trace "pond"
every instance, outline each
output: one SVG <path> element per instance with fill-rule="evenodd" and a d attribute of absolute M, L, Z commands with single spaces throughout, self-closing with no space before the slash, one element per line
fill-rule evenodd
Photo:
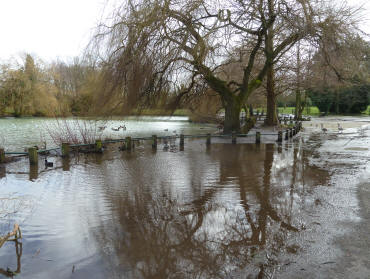
<path fill-rule="evenodd" d="M 0 250 L 0 278 L 9 276 L 7 269 L 19 272 L 18 278 L 273 278 L 297 278 L 297 273 L 303 278 L 328 278 L 345 268 L 351 258 L 343 254 L 348 247 L 340 242 L 363 224 L 364 214 L 358 190 L 370 177 L 370 130 L 366 129 L 369 119 L 350 118 L 342 124 L 345 129 L 342 134 L 335 130 L 338 119 L 318 119 L 305 123 L 306 130 L 293 139 L 281 144 L 231 144 L 227 141 L 218 141 L 207 147 L 204 140 L 186 140 L 183 152 L 176 148 L 170 151 L 162 149 L 163 143 L 153 152 L 149 142 L 142 142 L 131 151 L 119 152 L 118 145 L 109 145 L 103 154 L 81 154 L 67 159 L 53 158 L 54 167 L 46 170 L 41 165 L 30 172 L 26 157 L 0 168 L 0 236 L 10 231 L 14 223 L 19 223 L 24 237 L 20 242 L 7 242 Z M 166 128 L 179 130 L 189 128 L 194 132 L 215 128 L 179 122 L 173 125 L 150 122 L 148 135 Z M 330 130 L 325 134 L 320 131 L 320 122 Z M 358 245 L 366 248 L 368 238 Z"/>
<path fill-rule="evenodd" d="M 0 146 L 4 147 L 6 151 L 23 151 L 25 148 L 36 145 L 42 148 L 45 142 L 48 149 L 58 146 L 60 138 L 67 138 L 73 135 L 83 142 L 83 137 L 94 140 L 99 138 L 103 139 L 107 138 L 112 139 L 124 138 L 127 136 L 143 137 L 155 134 L 162 136 L 177 134 L 201 134 L 218 131 L 216 126 L 211 124 L 208 125 L 188 122 L 188 117 L 171 117 L 167 116 L 159 117 L 137 116 L 139 117 L 114 117 L 106 119 L 70 118 L 65 119 L 51 118 L 0 118 Z M 114 131 L 120 126 L 125 126 L 125 130 Z"/>

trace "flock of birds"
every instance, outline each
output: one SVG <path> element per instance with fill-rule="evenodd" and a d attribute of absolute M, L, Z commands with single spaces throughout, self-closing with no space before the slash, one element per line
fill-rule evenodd
<path fill-rule="evenodd" d="M 177 147 L 176 143 L 176 139 L 178 135 L 176 130 L 173 130 L 172 133 L 172 135 L 167 138 L 164 139 L 163 142 L 164 143 L 163 148 L 164 151 L 168 151 L 168 150 L 172 152 L 176 151 Z M 168 129 L 164 129 L 164 131 L 168 131 Z"/>
<path fill-rule="evenodd" d="M 120 131 L 122 129 L 124 132 L 126 129 L 125 123 L 124 125 L 121 125 L 116 128 L 112 127 L 111 129 L 114 131 Z M 108 127 L 106 126 L 100 126 L 98 127 L 99 131 L 103 131 Z"/>
<path fill-rule="evenodd" d="M 167 150 L 174 151 L 176 148 L 176 143 L 175 145 L 176 139 L 176 138 L 178 135 L 176 130 L 172 130 L 172 135 L 165 139 L 164 138 L 163 144 L 164 142 L 163 150 Z M 117 128 L 113 127 L 110 129 L 113 131 L 120 131 L 121 129 L 124 131 L 127 129 L 125 125 L 125 124 L 118 126 Z M 103 131 L 108 127 L 106 126 L 100 126 L 98 127 L 99 131 Z M 163 130 L 167 132 L 170 130 L 167 128 Z"/>
<path fill-rule="evenodd" d="M 120 126 L 117 128 L 112 127 L 111 129 L 114 131 L 119 131 L 121 128 L 124 132 L 126 130 L 126 126 L 125 125 L 121 126 L 123 125 Z"/>
<path fill-rule="evenodd" d="M 362 125 L 361 127 L 357 128 L 358 133 L 361 135 L 363 135 L 365 130 L 370 130 L 370 125 Z M 343 133 L 344 129 L 340 124 L 341 123 L 337 123 L 338 134 L 339 133 Z M 325 135 L 328 131 L 328 130 L 321 122 L 320 127 L 321 125 L 321 130 Z M 318 124 L 316 124 L 316 127 L 318 127 Z M 312 127 L 312 124 L 311 125 Z"/>
<path fill-rule="evenodd" d="M 324 127 L 324 126 L 321 122 L 320 126 L 321 124 L 321 130 L 325 135 L 328 131 L 328 129 Z M 341 123 L 337 123 L 338 128 L 338 132 L 341 133 L 342 133 L 344 129 L 343 128 L 340 124 Z"/>
<path fill-rule="evenodd" d="M 166 137 L 163 141 L 163 150 L 166 151 L 170 150 L 172 152 L 176 151 L 177 148 L 176 143 L 176 139 L 178 135 L 176 130 L 173 130 L 172 133 L 172 135 L 167 138 Z M 169 131 L 168 129 L 164 129 L 164 131 L 168 132 Z"/>

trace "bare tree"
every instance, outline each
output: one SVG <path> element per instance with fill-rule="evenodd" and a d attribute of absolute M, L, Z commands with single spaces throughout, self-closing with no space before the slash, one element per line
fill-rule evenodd
<path fill-rule="evenodd" d="M 176 95 L 178 100 L 191 93 L 196 84 L 204 83 L 218 94 L 225 110 L 224 132 L 240 131 L 239 115 L 242 107 L 254 91 L 261 86 L 263 78 L 268 75 L 268 108 L 275 111 L 275 100 L 273 80 L 275 63 L 298 41 L 316 35 L 324 23 L 330 20 L 327 16 L 328 3 L 324 0 L 318 1 L 313 4 L 307 0 L 272 0 L 242 1 L 238 0 L 217 2 L 204 0 L 193 1 L 159 0 L 127 0 L 113 13 L 111 22 L 100 24 L 92 46 L 100 46 L 97 50 L 107 71 L 104 100 L 108 101 L 113 94 L 122 96 L 122 102 L 134 103 L 144 99 L 150 102 L 160 91 L 179 89 L 179 83 L 187 85 Z M 226 79 L 222 77 L 221 70 L 222 66 L 234 62 L 229 55 L 238 48 L 246 60 L 242 67 L 240 79 Z M 257 71 L 256 67 L 258 54 L 263 51 L 264 57 Z"/>
<path fill-rule="evenodd" d="M 276 1 L 270 0 L 268 7 L 268 12 L 276 15 L 276 19 L 267 31 L 265 47 L 266 59 L 269 59 L 273 50 L 279 47 L 280 42 L 285 40 L 287 33 L 296 34 L 298 38 L 289 46 L 291 47 L 302 40 L 304 44 L 308 43 L 317 48 L 322 48 L 328 40 L 338 39 L 350 33 L 357 33 L 359 29 L 357 26 L 361 18 L 361 16 L 359 8 L 349 6 L 346 1 L 308 1 L 304 0 L 296 1 Z M 281 55 L 272 59 L 267 75 L 267 115 L 266 124 L 273 125 L 277 124 L 276 111 L 276 100 L 274 77 L 274 66 L 281 58 L 284 62 L 284 50 Z M 297 79 L 298 83 L 300 79 L 299 75 L 300 69 L 299 61 L 297 61 L 296 69 Z M 296 87 L 296 92 L 299 92 L 299 83 Z M 286 10 L 280 8 L 285 5 Z M 286 48 L 285 51 L 290 51 L 290 48 Z M 301 30 L 296 29 L 301 27 Z"/>

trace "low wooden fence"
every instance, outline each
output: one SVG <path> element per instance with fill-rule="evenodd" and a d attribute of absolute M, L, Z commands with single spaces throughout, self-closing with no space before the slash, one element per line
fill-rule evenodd
<path fill-rule="evenodd" d="M 188 135 L 162 136 L 153 135 L 150 137 L 135 137 L 137 138 L 127 137 L 123 139 L 105 140 L 96 140 L 95 143 L 83 144 L 76 144 L 62 143 L 60 147 L 49 149 L 43 149 L 39 150 L 36 146 L 28 148 L 28 152 L 7 152 L 2 148 L 0 148 L 0 163 L 5 163 L 6 159 L 5 155 L 21 155 L 28 156 L 30 164 L 34 165 L 38 164 L 38 154 L 46 154 L 49 152 L 59 150 L 62 157 L 69 157 L 72 148 L 73 149 L 84 147 L 90 148 L 90 152 L 103 153 L 103 144 L 116 143 L 122 142 L 123 144 L 121 150 L 131 150 L 135 141 L 147 140 L 151 140 L 152 146 L 153 149 L 157 149 L 158 140 L 163 140 L 180 139 L 179 143 L 180 149 L 183 149 L 185 141 L 183 140 L 186 138 L 205 138 L 207 146 L 211 144 L 212 138 L 231 138 L 231 143 L 236 144 L 238 137 L 247 137 L 252 135 L 250 134 L 238 134 L 234 132 L 232 134 L 226 135 L 214 135 L 210 134 Z M 281 130 L 276 133 L 262 133 L 258 131 L 255 134 L 255 144 L 261 144 L 261 136 L 277 136 L 277 142 L 279 143 L 283 142 L 283 138 L 286 140 L 295 136 L 302 128 L 302 122 L 297 122 L 294 127 L 287 129 L 284 131 Z"/>

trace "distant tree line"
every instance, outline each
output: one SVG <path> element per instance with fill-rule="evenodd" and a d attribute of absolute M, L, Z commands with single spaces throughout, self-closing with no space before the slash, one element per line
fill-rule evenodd
<path fill-rule="evenodd" d="M 72 63 L 56 62 L 46 65 L 40 61 L 36 61 L 30 54 L 26 54 L 20 63 L 16 62 L 1 65 L 0 80 L 0 115 L 29 116 L 48 116 L 82 114 L 88 111 L 91 104 L 90 97 L 92 93 L 89 89 L 92 85 L 90 81 L 93 78 L 95 71 L 92 67 L 82 64 L 76 58 Z"/>
<path fill-rule="evenodd" d="M 138 113 L 144 108 L 137 103 L 122 102 L 121 95 L 108 98 L 103 98 L 100 93 L 104 91 L 106 75 L 102 64 L 97 64 L 95 60 L 88 56 L 81 58 L 76 57 L 69 62 L 61 61 L 56 61 L 49 63 L 45 63 L 40 60 L 33 57 L 29 54 L 25 54 L 19 61 L 14 61 L 0 65 L 0 116 L 8 115 L 19 116 L 61 116 L 118 115 Z M 164 108 L 168 102 L 170 92 L 164 88 L 151 103 L 150 108 Z"/>

